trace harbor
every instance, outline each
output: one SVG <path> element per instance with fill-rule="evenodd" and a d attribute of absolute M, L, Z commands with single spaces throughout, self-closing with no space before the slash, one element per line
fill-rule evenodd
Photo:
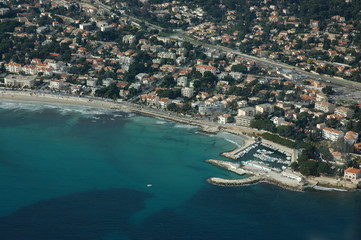
<path fill-rule="evenodd" d="M 259 183 L 260 182 L 267 182 L 286 188 L 294 190 L 304 190 L 304 188 L 318 183 L 315 181 L 309 181 L 305 179 L 299 174 L 292 171 L 288 169 L 283 170 L 283 171 L 276 168 L 270 167 L 269 165 L 256 161 L 248 161 L 242 162 L 242 165 L 230 162 L 211 159 L 206 161 L 207 162 L 227 170 L 229 170 L 242 176 L 247 175 L 250 177 L 238 179 L 226 179 L 214 177 L 209 178 L 207 181 L 212 184 L 220 186 L 241 186 Z"/>

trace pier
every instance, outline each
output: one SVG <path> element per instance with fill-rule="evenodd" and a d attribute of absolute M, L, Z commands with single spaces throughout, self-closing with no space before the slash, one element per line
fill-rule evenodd
<path fill-rule="evenodd" d="M 231 159 L 236 160 L 244 155 L 247 150 L 248 149 L 253 146 L 256 142 L 255 141 L 250 139 L 246 139 L 244 143 L 241 147 L 237 148 L 234 150 L 229 152 L 225 152 L 221 154 L 223 156 Z"/>

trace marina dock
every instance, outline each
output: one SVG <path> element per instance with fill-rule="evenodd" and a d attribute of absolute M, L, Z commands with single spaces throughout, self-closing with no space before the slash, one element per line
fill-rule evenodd
<path fill-rule="evenodd" d="M 226 179 L 214 177 L 209 178 L 207 181 L 212 184 L 220 186 L 242 186 L 251 184 L 255 184 L 259 182 L 267 182 L 286 188 L 296 190 L 303 190 L 305 186 L 315 183 L 307 181 L 300 175 L 289 170 L 282 171 L 268 166 L 268 165 L 255 161 L 250 161 L 244 162 L 243 166 L 237 163 L 233 163 L 225 161 L 211 159 L 205 161 L 222 168 L 236 173 L 240 175 L 250 175 L 246 178 L 236 179 Z"/>

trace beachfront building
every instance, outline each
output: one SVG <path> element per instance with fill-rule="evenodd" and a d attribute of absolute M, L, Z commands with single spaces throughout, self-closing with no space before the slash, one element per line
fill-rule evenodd
<path fill-rule="evenodd" d="M 243 108 L 240 108 L 238 111 L 238 116 L 251 116 L 251 117 L 255 115 L 256 113 L 256 109 L 253 107 L 247 107 Z"/>
<path fill-rule="evenodd" d="M 200 115 L 212 114 L 210 113 L 218 111 L 224 111 L 225 107 L 224 104 L 218 101 L 213 103 L 209 104 L 205 104 L 199 105 L 199 107 L 198 111 Z"/>
<path fill-rule="evenodd" d="M 30 88 L 34 86 L 36 81 L 35 78 L 35 76 L 27 76 L 13 75 L 9 75 L 4 78 L 4 82 L 6 86 L 23 87 L 28 87 Z"/>
<path fill-rule="evenodd" d="M 224 115 L 220 115 L 218 118 L 218 123 L 220 124 L 224 124 L 228 123 L 231 117 L 231 115 L 229 114 L 222 114 Z"/>
<path fill-rule="evenodd" d="M 360 178 L 361 177 L 361 173 L 360 169 L 358 169 L 350 167 L 351 168 L 347 168 L 344 172 L 344 178 L 346 179 L 355 180 Z"/>
<path fill-rule="evenodd" d="M 272 104 L 266 103 L 265 104 L 261 104 L 256 106 L 256 113 L 258 114 L 269 113 L 273 113 L 274 111 L 274 106 Z"/>
<path fill-rule="evenodd" d="M 344 133 L 341 131 L 326 127 L 322 131 L 322 137 L 325 139 L 327 139 L 333 142 L 337 141 L 337 139 L 344 136 Z"/>
<path fill-rule="evenodd" d="M 50 80 L 49 88 L 52 89 L 56 89 L 58 90 L 62 88 L 63 86 L 63 81 L 61 80 L 52 80 L 51 82 Z"/>
<path fill-rule="evenodd" d="M 327 102 L 316 102 L 315 105 L 315 109 L 326 113 L 329 112 L 333 112 L 335 109 L 335 105 L 332 104 Z"/>
<path fill-rule="evenodd" d="M 344 117 L 352 117 L 352 116 L 354 113 L 354 111 L 348 108 L 344 107 L 337 107 L 334 112 L 336 115 L 340 115 Z"/>
<path fill-rule="evenodd" d="M 171 102 L 172 104 L 172 101 L 168 98 L 159 98 L 158 103 L 159 108 L 162 109 L 166 109 Z"/>
<path fill-rule="evenodd" d="M 236 118 L 235 116 L 236 125 L 237 125 L 245 127 L 250 127 L 252 122 L 254 119 L 254 117 L 252 116 L 237 116 Z"/>

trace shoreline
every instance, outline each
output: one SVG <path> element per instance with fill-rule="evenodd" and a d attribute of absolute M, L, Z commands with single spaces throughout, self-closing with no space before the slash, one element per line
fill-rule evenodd
<path fill-rule="evenodd" d="M 196 120 L 185 116 L 181 116 L 155 109 L 147 109 L 141 106 L 126 102 L 114 102 L 103 99 L 99 99 L 86 97 L 79 97 L 62 95 L 46 94 L 33 91 L 22 91 L 0 90 L 0 99 L 22 102 L 43 103 L 48 104 L 65 105 L 89 107 L 95 108 L 108 109 L 137 113 L 143 115 L 160 118 L 180 123 L 199 127 L 201 128 L 198 132 L 209 134 L 216 134 L 219 132 L 226 132 L 240 136 L 244 139 L 242 145 L 230 151 L 221 153 L 220 155 L 234 160 L 238 159 L 238 157 L 234 155 L 255 143 L 254 142 L 249 135 L 250 133 L 261 132 L 253 129 L 244 129 L 240 127 L 227 125 L 221 125 L 203 120 Z M 248 184 L 243 181 L 240 182 L 236 180 L 216 178 L 209 178 L 207 181 L 214 185 L 225 186 L 240 186 L 258 183 L 259 182 L 267 182 L 285 188 L 295 190 L 304 190 L 304 188 L 295 187 L 288 184 L 284 184 L 280 181 L 272 179 L 260 177 L 259 179 L 253 179 L 253 182 Z M 357 184 L 348 182 L 343 180 L 337 180 L 325 177 L 307 177 L 306 180 L 310 182 L 316 182 L 317 186 L 332 188 L 351 190 L 357 190 Z M 292 160 L 294 160 L 298 150 L 288 148 L 284 150 L 292 151 Z M 282 147 L 275 143 L 268 141 L 266 142 L 277 148 Z M 227 170 L 232 171 L 231 169 L 219 166 Z"/>
<path fill-rule="evenodd" d="M 140 105 L 136 105 L 128 102 L 114 102 L 103 99 L 84 97 L 79 97 L 63 95 L 59 95 L 39 93 L 35 91 L 22 91 L 0 90 L 0 99 L 25 102 L 42 103 L 62 105 L 80 106 L 125 111 L 129 111 L 152 117 L 156 117 L 180 123 L 199 127 L 201 128 L 198 132 L 209 134 L 215 134 L 222 131 L 237 135 L 242 137 L 248 139 L 247 135 L 241 131 L 235 131 L 226 126 L 221 126 L 217 123 L 210 122 L 198 119 L 197 120 L 184 116 L 177 115 L 169 112 L 163 112 L 157 109 L 146 108 Z"/>

